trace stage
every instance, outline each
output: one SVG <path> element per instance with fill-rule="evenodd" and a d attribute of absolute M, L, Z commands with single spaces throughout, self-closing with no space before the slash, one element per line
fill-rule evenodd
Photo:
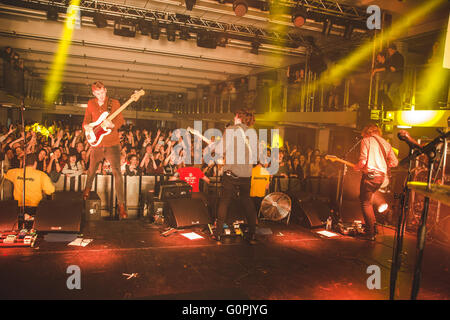
<path fill-rule="evenodd" d="M 160 236 L 161 227 L 138 220 L 123 221 L 103 221 L 91 222 L 84 227 L 83 237 L 94 240 L 85 247 L 69 247 L 66 242 L 47 242 L 40 236 L 34 248 L 4 248 L 0 249 L 1 299 L 203 299 L 224 300 L 249 299 L 285 299 L 292 300 L 315 299 L 325 300 L 332 299 L 388 299 L 390 269 L 394 231 L 386 227 L 380 228 L 376 243 L 342 235 L 331 238 L 320 236 L 315 231 L 292 224 L 288 226 L 272 222 L 260 223 L 259 227 L 270 228 L 273 234 L 259 237 L 259 243 L 252 246 L 243 241 L 240 237 L 225 239 L 222 245 L 218 245 L 199 229 L 192 229 L 206 239 L 190 240 L 180 234 L 191 230 L 180 231 L 167 237 Z M 450 299 L 449 248 L 436 242 L 426 242 L 422 278 L 418 299 Z M 404 244 L 405 260 L 399 273 L 397 299 L 409 299 L 413 272 L 416 241 L 415 234 L 406 234 Z M 66 269 L 71 265 L 78 265 L 81 271 L 81 289 L 68 290 L 66 283 L 69 276 Z M 366 272 L 369 265 L 378 265 L 381 270 L 381 289 L 368 290 L 366 283 L 370 275 Z M 138 275 L 129 278 L 134 272 Z"/>

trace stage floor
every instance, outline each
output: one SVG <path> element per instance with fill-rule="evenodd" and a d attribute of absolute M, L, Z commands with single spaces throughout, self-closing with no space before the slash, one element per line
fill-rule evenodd
<path fill-rule="evenodd" d="M 261 236 L 258 244 L 250 246 L 238 237 L 227 239 L 222 245 L 218 245 L 198 229 L 193 229 L 206 239 L 190 240 L 182 236 L 180 231 L 167 237 L 160 236 L 161 228 L 138 220 L 130 221 L 102 221 L 88 224 L 84 231 L 84 238 L 93 238 L 93 242 L 85 247 L 70 247 L 65 243 L 47 242 L 40 238 L 35 248 L 0 248 L 0 299 L 231 299 L 389 299 L 390 268 L 394 230 L 382 227 L 375 243 L 347 236 L 324 238 L 313 231 L 293 224 L 288 226 L 276 223 L 264 223 L 259 226 L 270 228 L 274 234 L 267 236 Z M 450 248 L 437 243 L 428 242 L 425 249 L 420 299 L 450 299 Z M 399 274 L 397 298 L 409 300 L 414 264 L 416 239 L 412 233 L 405 237 L 405 261 Z M 68 290 L 66 284 L 67 278 L 71 275 L 66 272 L 69 265 L 78 265 L 81 271 L 81 290 Z M 381 289 L 368 290 L 366 283 L 368 278 L 367 269 L 369 265 L 378 265 L 381 270 Z M 124 274 L 137 273 L 137 277 L 128 279 Z"/>

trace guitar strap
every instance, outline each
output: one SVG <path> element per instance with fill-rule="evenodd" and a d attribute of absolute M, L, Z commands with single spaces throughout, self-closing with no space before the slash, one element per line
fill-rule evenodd
<path fill-rule="evenodd" d="M 389 183 L 390 175 L 390 170 L 387 159 L 386 151 L 384 147 L 378 138 L 375 135 L 373 136 L 378 143 L 381 149 L 382 153 L 383 154 L 387 169 L 387 171 L 382 187 L 383 188 L 387 187 L 388 183 Z"/>
<path fill-rule="evenodd" d="M 108 96 L 107 100 L 108 98 L 107 109 L 108 113 L 111 114 L 112 107 L 111 103 L 112 101 Z"/>
<path fill-rule="evenodd" d="M 377 137 L 375 135 L 373 136 L 378 143 L 382 152 L 387 168 L 387 169 L 389 173 L 389 168 L 387 158 L 386 151 L 384 147 Z"/>

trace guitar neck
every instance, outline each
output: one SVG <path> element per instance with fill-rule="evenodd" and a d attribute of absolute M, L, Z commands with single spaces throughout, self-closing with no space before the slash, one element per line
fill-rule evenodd
<path fill-rule="evenodd" d="M 328 160 L 335 162 L 339 162 L 351 167 L 355 167 L 356 165 L 350 162 L 334 156 L 325 156 L 325 159 Z"/>
<path fill-rule="evenodd" d="M 110 121 L 111 121 L 129 105 L 133 100 L 131 97 L 127 102 L 126 102 L 114 112 L 106 118 Z"/>
<path fill-rule="evenodd" d="M 338 161 L 350 167 L 355 167 L 355 163 L 354 165 L 353 163 L 340 159 Z"/>

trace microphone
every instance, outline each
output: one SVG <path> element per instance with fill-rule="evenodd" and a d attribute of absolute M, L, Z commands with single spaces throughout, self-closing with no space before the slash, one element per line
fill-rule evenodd
<path fill-rule="evenodd" d="M 422 150 L 422 148 L 417 141 L 412 138 L 408 132 L 404 130 L 400 130 L 398 133 L 398 138 L 408 144 L 410 148 Z"/>

